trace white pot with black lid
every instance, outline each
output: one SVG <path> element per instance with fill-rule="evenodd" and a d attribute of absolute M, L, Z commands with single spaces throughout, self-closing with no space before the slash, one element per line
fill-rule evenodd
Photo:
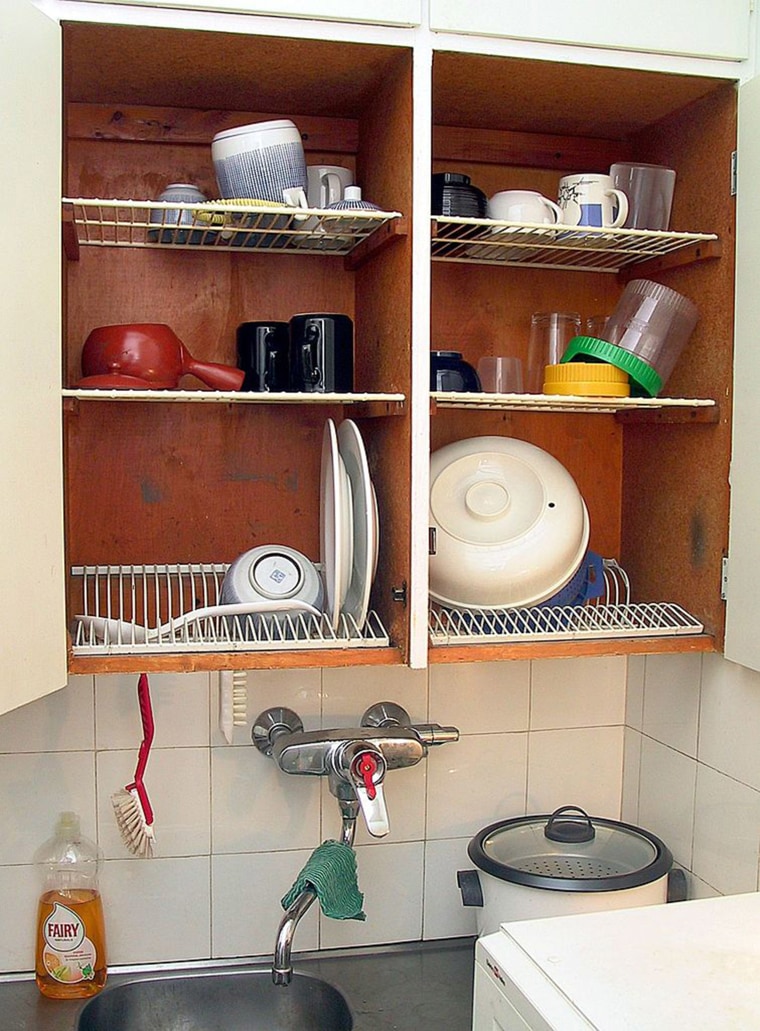
<path fill-rule="evenodd" d="M 682 871 L 672 871 L 673 856 L 665 844 L 652 833 L 630 824 L 591 816 L 577 806 L 564 806 L 549 814 L 526 816 L 490 824 L 473 837 L 468 846 L 468 856 L 478 870 L 459 870 L 457 877 L 464 905 L 477 907 L 478 935 L 494 933 L 503 922 L 658 904 L 685 898 L 685 882 Z"/>

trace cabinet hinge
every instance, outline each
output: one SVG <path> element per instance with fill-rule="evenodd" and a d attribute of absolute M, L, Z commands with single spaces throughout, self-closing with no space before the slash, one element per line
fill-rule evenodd
<path fill-rule="evenodd" d="M 738 156 L 737 151 L 733 151 L 731 155 L 730 180 L 730 196 L 736 196 L 737 192 L 737 174 Z"/>
<path fill-rule="evenodd" d="M 437 544 L 436 537 L 436 527 L 429 527 L 429 539 L 428 548 L 429 556 L 434 556 L 436 553 L 436 548 Z"/>
<path fill-rule="evenodd" d="M 721 572 L 721 600 L 725 601 L 727 600 L 729 576 L 729 561 L 727 556 L 722 557 Z"/>
<path fill-rule="evenodd" d="M 407 582 L 403 581 L 401 587 L 393 587 L 391 590 L 393 601 L 402 604 L 405 608 L 407 604 Z"/>

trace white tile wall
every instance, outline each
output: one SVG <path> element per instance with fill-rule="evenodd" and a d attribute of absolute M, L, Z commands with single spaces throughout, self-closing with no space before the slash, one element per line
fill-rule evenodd
<path fill-rule="evenodd" d="M 642 735 L 627 734 L 624 779 L 624 811 L 636 813 L 638 822 L 661 836 L 671 848 L 678 862 L 688 869 L 689 897 L 758 890 L 758 869 L 760 862 L 760 684 L 760 675 L 712 654 L 696 655 L 653 655 L 629 662 L 627 724 L 642 729 Z"/>
<path fill-rule="evenodd" d="M 704 765 L 700 765 L 697 773 L 693 869 L 698 876 L 722 894 L 730 894 L 758 890 L 758 851 L 760 844 L 760 793 Z"/>
<path fill-rule="evenodd" d="M 698 654 L 646 656 L 642 729 L 645 734 L 691 757 L 696 757 L 700 698 L 700 687 L 702 656 Z"/>
<path fill-rule="evenodd" d="M 545 660 L 532 663 L 532 678 L 530 730 L 565 729 L 583 727 L 620 726 L 624 723 L 625 706 L 626 662 L 624 657 L 612 657 Z"/>
<path fill-rule="evenodd" d="M 392 832 L 382 840 L 372 839 L 360 823 L 356 839 L 360 887 L 366 897 L 367 922 L 322 920 L 314 906 L 297 929 L 296 951 L 473 934 L 475 912 L 462 906 L 455 871 L 470 867 L 465 850 L 470 837 L 488 823 L 573 802 L 605 815 L 620 811 L 625 660 L 617 659 L 437 665 L 426 671 L 373 668 L 250 672 L 247 677 L 247 726 L 234 729 L 234 745 L 227 745 L 218 728 L 218 678 L 217 674 L 150 675 L 156 734 L 144 780 L 156 812 L 157 859 L 136 860 L 124 848 L 113 818 L 111 795 L 132 780 L 141 735 L 135 676 L 75 677 L 68 688 L 0 718 L 0 896 L 12 925 L 26 928 L 20 936 L 0 938 L 0 971 L 30 969 L 38 887 L 30 857 L 51 832 L 58 811 L 68 807 L 80 812 L 85 833 L 97 838 L 106 856 L 102 880 L 112 964 L 270 955 L 282 911 L 280 902 L 315 846 L 340 832 L 338 805 L 320 778 L 286 776 L 250 745 L 250 724 L 262 709 L 281 704 L 297 711 L 307 728 L 355 726 L 370 703 L 388 699 L 404 706 L 414 721 L 458 726 L 460 741 L 434 749 L 416 768 L 391 772 L 385 786 Z"/>
<path fill-rule="evenodd" d="M 676 861 L 687 869 L 691 869 L 694 822 L 694 808 L 697 765 L 695 761 L 674 750 L 644 736 L 642 743 L 638 821 L 641 826 L 662 838 L 673 854 Z"/>
<path fill-rule="evenodd" d="M 425 845 L 425 874 L 423 920 L 423 937 L 428 940 L 474 935 L 477 931 L 476 909 L 462 904 L 456 878 L 457 870 L 469 870 L 474 868 L 467 854 L 468 837 L 450 839 L 428 840 Z"/>
<path fill-rule="evenodd" d="M 530 732 L 528 770 L 527 807 L 528 812 L 549 813 L 561 806 L 572 805 L 580 806 L 590 814 L 615 819 L 620 817 L 623 752 L 623 726 L 606 726 Z"/>
<path fill-rule="evenodd" d="M 271 955 L 278 926 L 283 913 L 280 903 L 310 856 L 312 848 L 295 851 L 278 851 L 250 854 L 212 856 L 212 954 L 214 958 L 222 958 Z M 293 951 L 309 951 L 319 948 L 319 927 L 317 907 L 313 905 L 299 924 Z"/>
<path fill-rule="evenodd" d="M 699 742 L 699 757 L 700 761 L 760 791 L 760 675 L 735 664 L 722 660 L 715 656 L 705 656 Z"/>

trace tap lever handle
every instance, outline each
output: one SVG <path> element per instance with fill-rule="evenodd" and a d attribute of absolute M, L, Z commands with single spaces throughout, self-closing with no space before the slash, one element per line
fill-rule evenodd
<path fill-rule="evenodd" d="M 354 789 L 369 833 L 375 837 L 383 837 L 389 832 L 389 820 L 384 798 L 383 780 L 387 767 L 382 753 L 367 749 L 363 749 L 354 756 L 349 768 Z"/>
<path fill-rule="evenodd" d="M 374 755 L 370 752 L 363 752 L 358 755 L 354 761 L 353 768 L 354 775 L 357 779 L 362 781 L 367 794 L 368 799 L 373 800 L 376 798 L 376 787 L 373 779 L 378 770 L 378 762 Z"/>

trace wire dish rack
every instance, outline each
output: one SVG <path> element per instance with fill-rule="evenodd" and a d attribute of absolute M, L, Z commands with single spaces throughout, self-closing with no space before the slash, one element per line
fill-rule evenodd
<path fill-rule="evenodd" d="M 672 603 L 630 603 L 631 587 L 628 575 L 615 559 L 603 559 L 604 590 L 600 596 L 589 600 L 585 605 L 480 610 L 450 609 L 431 602 L 429 609 L 429 636 L 432 645 L 441 646 L 459 644 L 532 642 L 587 639 L 690 635 L 703 633 L 704 625 L 680 606 Z"/>
<path fill-rule="evenodd" d="M 63 198 L 64 220 L 73 224 L 77 246 L 178 248 L 192 250 L 211 247 L 218 249 L 274 252 L 293 249 L 338 255 L 350 253 L 361 243 L 383 229 L 390 236 L 402 230 L 401 213 L 369 210 L 339 212 L 322 209 L 305 209 L 272 204 L 248 204 L 225 201 L 209 201 L 199 205 L 170 202 L 85 198 Z"/>
<path fill-rule="evenodd" d="M 719 254 L 718 236 L 714 234 L 663 232 L 659 231 L 586 227 L 549 227 L 545 224 L 517 223 L 499 220 L 433 216 L 432 258 L 439 261 L 497 264 L 571 270 L 592 270 L 615 273 L 627 265 L 646 260 L 660 258 L 689 248 L 691 261 Z"/>
<path fill-rule="evenodd" d="M 79 566 L 72 567 L 72 648 L 75 655 L 139 654 L 285 650 L 310 650 L 336 648 L 369 648 L 389 646 L 389 637 L 376 613 L 371 610 L 362 626 L 350 615 L 341 615 L 338 628 L 334 630 L 327 616 L 297 612 L 245 615 L 217 615 L 187 620 L 192 611 L 217 606 L 228 563 L 206 564 Z"/>

